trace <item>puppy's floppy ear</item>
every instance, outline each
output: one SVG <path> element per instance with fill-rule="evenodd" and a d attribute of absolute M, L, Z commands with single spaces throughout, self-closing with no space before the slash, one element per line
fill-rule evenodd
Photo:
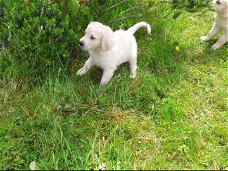
<path fill-rule="evenodd" d="M 114 33 L 110 27 L 106 26 L 104 26 L 102 30 L 103 32 L 103 37 L 101 45 L 103 51 L 106 51 L 110 49 L 114 46 L 115 42 L 114 41 Z"/>

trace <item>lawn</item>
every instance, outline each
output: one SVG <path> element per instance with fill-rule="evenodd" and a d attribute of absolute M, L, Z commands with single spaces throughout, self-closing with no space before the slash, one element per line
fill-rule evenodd
<path fill-rule="evenodd" d="M 103 164 L 106 169 L 222 169 L 228 170 L 228 59 L 227 45 L 218 50 L 214 51 L 210 48 L 218 37 L 208 42 L 203 42 L 198 38 L 207 34 L 213 24 L 213 13 L 209 12 L 201 14 L 184 12 L 177 18 L 173 20 L 172 9 L 161 13 L 169 17 L 162 19 L 152 14 L 146 21 L 152 25 L 152 35 L 148 36 L 143 29 L 136 33 L 139 51 L 138 64 L 138 74 L 135 80 L 130 78 L 129 68 L 127 64 L 119 67 L 109 85 L 102 89 L 98 86 L 102 71 L 95 67 L 83 77 L 79 77 L 73 74 L 60 78 L 49 76 L 43 84 L 32 87 L 18 80 L 6 78 L 1 81 L 0 88 L 0 116 L 1 120 L 0 129 L 0 169 L 29 169 L 30 162 L 35 161 L 40 169 L 98 169 Z M 77 57 L 77 65 L 72 69 L 74 74 L 82 66 L 87 58 Z"/>

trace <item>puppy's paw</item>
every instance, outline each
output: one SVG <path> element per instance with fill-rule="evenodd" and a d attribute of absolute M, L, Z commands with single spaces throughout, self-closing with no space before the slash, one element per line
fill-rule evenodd
<path fill-rule="evenodd" d="M 210 39 L 206 36 L 203 36 L 199 38 L 203 41 L 208 41 Z"/>
<path fill-rule="evenodd" d="M 81 76 L 85 74 L 87 70 L 86 71 L 86 67 L 81 68 L 79 71 L 78 69 L 77 75 Z"/>
<path fill-rule="evenodd" d="M 134 79 L 136 77 L 136 73 L 131 73 L 130 76 L 130 78 Z"/>
<path fill-rule="evenodd" d="M 105 85 L 101 85 L 100 83 L 99 88 L 99 90 L 103 90 L 105 87 Z"/>
<path fill-rule="evenodd" d="M 101 81 L 99 87 L 102 88 L 104 87 L 109 83 L 105 81 Z"/>
<path fill-rule="evenodd" d="M 215 50 L 221 47 L 221 45 L 216 43 L 212 46 L 213 51 L 214 50 Z"/>

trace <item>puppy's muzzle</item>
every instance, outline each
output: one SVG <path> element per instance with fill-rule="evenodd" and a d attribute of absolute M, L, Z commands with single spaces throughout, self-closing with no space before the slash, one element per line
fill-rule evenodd
<path fill-rule="evenodd" d="M 84 42 L 83 41 L 79 41 L 79 46 L 82 47 L 84 46 Z"/>

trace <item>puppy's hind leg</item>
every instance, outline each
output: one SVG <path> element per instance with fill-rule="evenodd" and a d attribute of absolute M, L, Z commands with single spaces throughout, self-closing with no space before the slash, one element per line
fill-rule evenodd
<path fill-rule="evenodd" d="M 135 78 L 136 77 L 137 63 L 137 57 L 134 57 L 129 60 L 130 70 L 130 76 L 131 78 Z"/>
<path fill-rule="evenodd" d="M 220 29 L 219 28 L 217 25 L 214 25 L 210 31 L 207 36 L 202 36 L 200 39 L 204 41 L 208 41 L 209 40 L 218 33 Z"/>
<path fill-rule="evenodd" d="M 134 48 L 133 48 L 132 52 L 132 56 L 128 62 L 129 62 L 130 68 L 130 76 L 131 78 L 135 78 L 136 77 L 137 63 L 137 46 L 136 41 L 134 45 L 136 47 Z"/>
<path fill-rule="evenodd" d="M 213 50 L 215 50 L 221 47 L 227 42 L 228 42 L 228 33 L 226 33 L 228 32 L 224 33 L 212 47 Z"/>

